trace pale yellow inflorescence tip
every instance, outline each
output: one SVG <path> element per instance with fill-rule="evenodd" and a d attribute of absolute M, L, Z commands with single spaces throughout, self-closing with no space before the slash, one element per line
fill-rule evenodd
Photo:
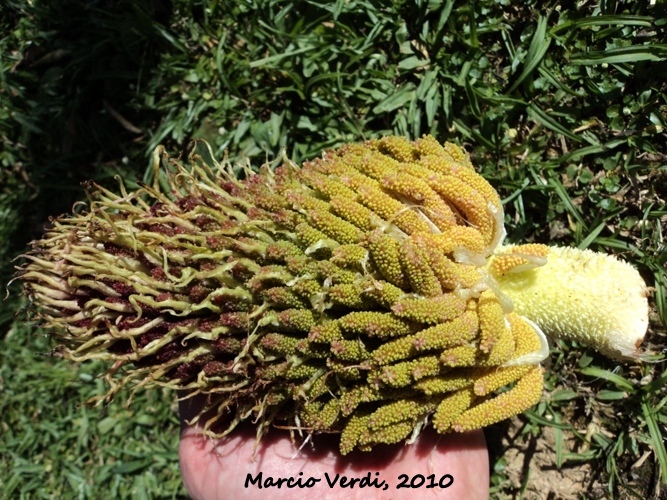
<path fill-rule="evenodd" d="M 517 258 L 513 253 L 523 247 L 500 247 L 496 253 L 499 257 L 491 259 L 488 268 L 499 289 L 511 299 L 516 313 L 532 320 L 550 336 L 574 340 L 592 347 L 611 357 L 619 359 L 638 359 L 641 355 L 639 351 L 648 327 L 648 288 L 636 269 L 629 264 L 609 255 L 574 248 L 542 246 L 544 252 L 518 252 L 522 255 L 516 262 L 521 268 L 509 269 L 508 262 Z M 538 257 L 538 261 L 529 266 L 531 257 Z"/>

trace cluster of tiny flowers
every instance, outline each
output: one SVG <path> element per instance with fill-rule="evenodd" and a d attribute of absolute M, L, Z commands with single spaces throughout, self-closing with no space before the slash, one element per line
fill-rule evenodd
<path fill-rule="evenodd" d="M 108 400 L 127 384 L 134 390 L 161 385 L 204 397 L 199 423 L 212 435 L 223 436 L 246 418 L 256 423 L 259 439 L 272 424 L 306 434 L 340 432 L 340 453 L 411 439 L 429 422 L 441 433 L 480 428 L 524 411 L 538 401 L 542 390 L 542 370 L 532 354 L 543 347 L 535 328 L 511 310 L 491 277 L 545 254 L 539 246 L 527 246 L 498 260 L 493 270 L 487 266 L 504 235 L 502 206 L 495 190 L 475 171 L 462 149 L 426 136 L 412 143 L 396 136 L 341 147 L 299 167 L 288 161 L 275 170 L 265 167 L 239 181 L 229 165 L 208 165 L 195 154 L 182 163 L 160 153 L 162 183 L 119 194 L 90 185 L 90 205 L 85 213 L 59 218 L 34 247 L 20 273 L 40 319 L 61 340 L 56 352 L 75 361 L 102 359 L 110 361 Z"/>

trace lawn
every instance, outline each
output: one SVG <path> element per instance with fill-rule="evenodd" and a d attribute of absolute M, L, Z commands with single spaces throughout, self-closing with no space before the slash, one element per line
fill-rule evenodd
<path fill-rule="evenodd" d="M 259 165 L 283 152 L 297 163 L 343 143 L 394 133 L 414 139 L 426 134 L 461 145 L 503 198 L 509 239 L 579 247 L 613 254 L 635 265 L 652 289 L 646 363 L 618 363 L 570 342 L 553 341 L 542 402 L 518 418 L 486 429 L 493 456 L 492 489 L 495 498 L 510 498 L 524 492 L 527 497 L 565 496 L 562 485 L 578 496 L 666 498 L 667 478 L 667 377 L 665 366 L 667 295 L 665 231 L 667 219 L 667 2 L 511 2 L 506 0 L 385 2 L 369 0 L 287 2 L 271 0 L 218 1 L 156 0 L 149 1 L 9 0 L 0 15 L 0 278 L 3 285 L 13 277 L 14 258 L 26 250 L 52 216 L 64 213 L 85 196 L 81 182 L 90 179 L 115 190 L 119 176 L 129 188 L 151 178 L 151 151 L 161 144 L 176 155 L 195 137 L 207 140 L 218 155 Z M 117 498 L 172 498 L 184 495 L 177 461 L 178 424 L 174 393 L 156 391 L 140 394 L 126 407 L 127 391 L 103 409 L 82 406 L 87 399 L 104 394 L 104 365 L 90 362 L 77 367 L 49 354 L 56 343 L 26 320 L 19 283 L 12 283 L 0 308 L 0 491 L 8 498 L 96 498 L 101 491 Z"/>

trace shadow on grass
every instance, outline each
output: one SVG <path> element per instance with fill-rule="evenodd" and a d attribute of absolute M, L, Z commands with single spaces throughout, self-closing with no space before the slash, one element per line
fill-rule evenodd
<path fill-rule="evenodd" d="M 129 0 L 109 1 L 58 0 L 54 1 L 12 1 L 7 4 L 0 26 L 5 36 L 0 40 L 3 83 L 6 91 L 0 93 L 0 105 L 9 111 L 0 115 L 0 129 L 4 138 L 3 168 L 0 207 L 3 217 L 0 226 L 0 279 L 11 275 L 11 258 L 23 249 L 28 240 L 39 236 L 48 216 L 69 211 L 75 201 L 83 198 L 82 181 L 92 179 L 104 183 L 113 183 L 112 177 L 119 174 L 132 180 L 138 176 L 120 160 L 142 148 L 130 149 L 133 143 L 143 140 L 156 118 L 140 100 L 142 87 L 152 75 L 162 53 L 170 44 L 167 28 L 172 12 L 171 2 L 167 0 L 135 2 Z M 128 163 L 143 166 L 145 159 Z"/>

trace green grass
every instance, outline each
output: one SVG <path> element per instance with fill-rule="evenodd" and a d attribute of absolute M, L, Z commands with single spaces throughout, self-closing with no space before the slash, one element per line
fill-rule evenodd
<path fill-rule="evenodd" d="M 604 251 L 633 262 L 654 289 L 648 347 L 656 355 L 653 363 L 620 365 L 572 344 L 555 343 L 543 402 L 522 417 L 521 440 L 538 440 L 546 425 L 556 428 L 555 466 L 591 463 L 605 495 L 648 497 L 667 481 L 667 417 L 664 361 L 667 292 L 665 235 L 667 187 L 667 13 L 665 3 L 605 1 L 598 3 L 477 1 L 473 3 L 446 1 L 383 2 L 372 0 L 287 2 L 263 0 L 115 2 L 10 0 L 0 17 L 0 260 L 0 281 L 9 280 L 13 259 L 48 220 L 85 197 L 78 183 L 89 178 L 113 187 L 118 174 L 130 185 L 150 177 L 150 150 L 160 143 L 177 154 L 195 137 L 207 139 L 220 156 L 249 157 L 256 166 L 284 150 L 297 161 L 316 156 L 325 148 L 390 132 L 415 138 L 426 132 L 463 145 L 503 198 L 511 241 L 538 241 Z M 176 453 L 178 429 L 170 394 L 142 394 L 128 410 L 118 400 L 102 412 L 79 405 L 103 390 L 96 377 L 105 368 L 95 365 L 76 368 L 46 355 L 54 345 L 14 313 L 21 303 L 15 284 L 9 300 L 0 305 L 0 379 L 3 440 L 0 444 L 0 490 L 12 497 L 87 497 L 104 490 L 121 497 L 169 497 L 181 494 Z M 516 495 L 520 486 L 510 484 L 497 457 L 493 482 L 497 497 Z M 641 467 L 630 467 L 649 451 Z"/>
<path fill-rule="evenodd" d="M 52 344 L 47 337 L 17 323 L 4 337 L 0 354 L 0 388 L 3 394 L 0 404 L 1 422 L 3 438 L 0 447 L 0 489 L 4 498 L 99 498 L 101 491 L 113 497 L 156 498 L 174 498 L 184 494 L 178 463 L 179 423 L 170 394 L 157 391 L 139 395 L 128 410 L 118 401 L 105 408 L 86 408 L 81 404 L 94 395 L 104 394 L 103 382 L 99 377 L 106 369 L 98 363 L 91 363 L 78 367 L 49 356 Z"/>

